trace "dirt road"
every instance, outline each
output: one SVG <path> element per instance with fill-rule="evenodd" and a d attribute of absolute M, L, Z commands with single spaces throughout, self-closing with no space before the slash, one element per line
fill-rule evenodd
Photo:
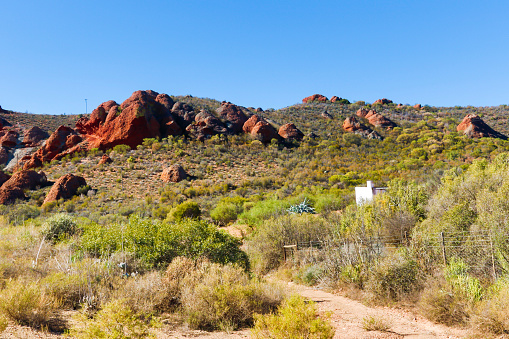
<path fill-rule="evenodd" d="M 320 312 L 332 312 L 331 320 L 336 330 L 335 338 L 444 338 L 465 338 L 469 334 L 466 330 L 451 328 L 433 323 L 421 317 L 404 310 L 384 307 L 368 307 L 359 302 L 347 298 L 322 291 L 318 289 L 297 285 L 290 283 L 289 284 L 296 292 L 305 297 L 316 302 Z M 372 316 L 381 319 L 391 325 L 387 332 L 371 332 L 365 331 L 362 327 L 363 318 Z"/>

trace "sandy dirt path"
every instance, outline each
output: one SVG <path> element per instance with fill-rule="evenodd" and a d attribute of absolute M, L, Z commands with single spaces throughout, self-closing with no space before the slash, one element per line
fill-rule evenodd
<path fill-rule="evenodd" d="M 420 338 L 462 338 L 469 337 L 469 333 L 465 330 L 435 324 L 421 317 L 404 310 L 385 307 L 368 307 L 357 301 L 342 296 L 329 293 L 317 289 L 289 283 L 288 285 L 299 294 L 307 298 L 316 302 L 320 312 L 332 312 L 331 321 L 336 329 L 336 333 L 334 338 Z M 386 332 L 371 332 L 365 331 L 362 327 L 363 318 L 370 316 L 383 319 L 390 324 L 390 329 Z"/>

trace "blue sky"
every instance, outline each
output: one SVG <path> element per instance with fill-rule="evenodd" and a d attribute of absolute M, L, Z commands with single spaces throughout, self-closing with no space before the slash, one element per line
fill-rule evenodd
<path fill-rule="evenodd" d="M 315 93 L 371 102 L 383 96 L 400 103 L 446 106 L 462 105 L 489 106 L 509 103 L 509 36 L 509 1 L 361 1 L 225 1 L 106 1 L 21 1 L 1 1 L 0 40 L 0 104 L 3 108 L 24 112 L 52 114 L 84 113 L 86 97 L 89 112 L 102 102 L 112 99 L 121 102 L 137 89 L 149 89 L 172 95 L 190 95 L 230 101 L 240 105 L 267 108 L 280 108 L 300 102 L 302 98 Z"/>

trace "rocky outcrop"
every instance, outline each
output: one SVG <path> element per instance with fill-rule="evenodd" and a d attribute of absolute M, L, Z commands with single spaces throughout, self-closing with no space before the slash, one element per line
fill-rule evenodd
<path fill-rule="evenodd" d="M 369 110 L 365 108 L 360 108 L 356 113 L 357 116 L 367 119 L 370 124 L 374 126 L 379 127 L 390 129 L 391 129 L 397 126 L 393 121 L 376 112 L 375 110 Z"/>
<path fill-rule="evenodd" d="M 320 94 L 316 94 L 312 95 L 303 99 L 302 100 L 303 103 L 308 103 L 316 101 L 321 102 L 325 102 L 329 99 L 328 98 Z"/>
<path fill-rule="evenodd" d="M 195 116 L 195 122 L 187 127 L 186 130 L 189 134 L 200 141 L 202 141 L 209 137 L 213 135 L 227 133 L 227 128 L 225 128 L 220 120 L 206 110 L 203 110 Z"/>
<path fill-rule="evenodd" d="M 367 138 L 372 139 L 382 139 L 382 137 L 375 131 L 360 122 L 355 116 L 351 116 L 351 117 L 346 118 L 342 126 L 345 131 L 355 133 Z"/>
<path fill-rule="evenodd" d="M 41 167 L 44 162 L 48 162 L 54 159 L 59 160 L 66 154 L 86 149 L 83 147 L 81 148 L 77 147 L 83 139 L 72 128 L 65 126 L 60 126 L 47 140 L 44 146 L 37 150 L 23 166 L 24 169 L 29 169 Z"/>
<path fill-rule="evenodd" d="M 196 113 L 195 112 L 193 108 L 189 105 L 185 103 L 181 102 L 176 102 L 172 108 L 171 112 L 174 118 L 179 125 L 184 129 L 194 121 Z"/>
<path fill-rule="evenodd" d="M 421 104 L 416 104 L 412 107 L 418 110 L 420 110 L 422 108 Z"/>
<path fill-rule="evenodd" d="M 322 112 L 321 115 L 323 118 L 331 120 L 333 119 L 332 115 L 329 114 L 327 110 L 326 110 Z"/>
<path fill-rule="evenodd" d="M 243 128 L 244 133 L 250 134 L 255 125 L 259 122 L 264 120 L 262 117 L 256 114 L 254 115 L 253 115 L 244 123 Z"/>
<path fill-rule="evenodd" d="M 504 135 L 494 130 L 489 126 L 478 116 L 474 114 L 468 114 L 463 120 L 457 127 L 457 132 L 463 132 L 467 136 L 471 138 L 480 138 L 484 137 L 499 138 L 507 141 L 507 136 Z"/>
<path fill-rule="evenodd" d="M 342 98 L 336 96 L 332 96 L 330 100 L 330 102 L 334 103 L 335 102 L 341 100 Z"/>
<path fill-rule="evenodd" d="M 244 124 L 248 119 L 244 112 L 237 106 L 229 102 L 225 102 L 223 101 L 220 107 L 216 111 L 220 116 L 220 117 L 226 121 L 226 126 L 231 132 L 236 133 L 241 132 Z"/>
<path fill-rule="evenodd" d="M 99 162 L 98 163 L 99 165 L 112 163 L 114 161 L 106 154 L 104 154 L 101 158 Z"/>
<path fill-rule="evenodd" d="M 15 172 L 7 181 L 6 180 L 0 188 L 0 204 L 7 204 L 14 203 L 18 199 L 26 199 L 24 192 L 25 189 L 34 189 L 47 183 L 46 175 L 42 172 L 37 172 L 30 170 Z"/>
<path fill-rule="evenodd" d="M 188 178 L 188 175 L 181 165 L 176 164 L 164 169 L 161 175 L 161 180 L 165 182 L 179 182 Z"/>
<path fill-rule="evenodd" d="M 69 199 L 73 197 L 77 192 L 79 188 L 86 185 L 86 180 L 82 177 L 71 174 L 66 174 L 58 179 L 54 184 L 45 198 L 44 203 L 55 201 L 62 199 Z"/>
<path fill-rule="evenodd" d="M 3 130 L 1 131 L 0 132 L 0 146 L 9 148 L 13 148 L 17 146 L 18 140 L 18 132 L 14 130 Z"/>
<path fill-rule="evenodd" d="M 284 139 L 289 140 L 301 140 L 304 136 L 304 134 L 292 123 L 288 123 L 283 125 L 279 128 L 278 134 Z"/>
<path fill-rule="evenodd" d="M 171 114 L 170 107 L 173 107 L 173 101 L 169 96 L 160 94 L 150 90 L 148 91 L 136 91 L 132 95 L 119 106 L 113 101 L 108 101 L 102 104 L 91 114 L 90 118 L 81 118 L 76 124 L 76 129 L 79 133 L 83 134 L 89 143 L 89 148 L 98 148 L 104 150 L 109 149 L 120 144 L 125 144 L 133 148 L 142 143 L 144 138 L 151 138 L 181 134 L 182 130 Z"/>
<path fill-rule="evenodd" d="M 25 130 L 23 134 L 23 140 L 22 142 L 25 147 L 34 147 L 39 146 L 42 142 L 44 140 L 48 138 L 49 134 L 45 131 L 36 126 L 34 126 L 29 129 Z"/>
<path fill-rule="evenodd" d="M 393 101 L 385 98 L 381 98 L 383 99 L 379 99 L 374 102 L 373 105 L 377 105 L 379 104 L 381 105 L 393 103 Z"/>
<path fill-rule="evenodd" d="M 0 170 L 0 187 L 8 180 L 12 177 L 11 176 L 3 171 Z"/>
<path fill-rule="evenodd" d="M 252 129 L 250 134 L 253 138 L 258 140 L 264 143 L 268 143 L 272 141 L 272 139 L 278 140 L 280 138 L 279 137 L 278 133 L 274 127 L 267 122 L 265 121 L 259 121 Z"/>

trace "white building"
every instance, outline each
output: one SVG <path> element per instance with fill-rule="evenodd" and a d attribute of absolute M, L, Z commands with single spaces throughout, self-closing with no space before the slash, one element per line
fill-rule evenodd
<path fill-rule="evenodd" d="M 385 192 L 388 188 L 378 188 L 374 187 L 372 181 L 367 181 L 367 187 L 355 187 L 356 201 L 357 205 L 360 205 L 366 202 L 370 202 L 372 201 L 374 196 L 381 193 Z"/>

